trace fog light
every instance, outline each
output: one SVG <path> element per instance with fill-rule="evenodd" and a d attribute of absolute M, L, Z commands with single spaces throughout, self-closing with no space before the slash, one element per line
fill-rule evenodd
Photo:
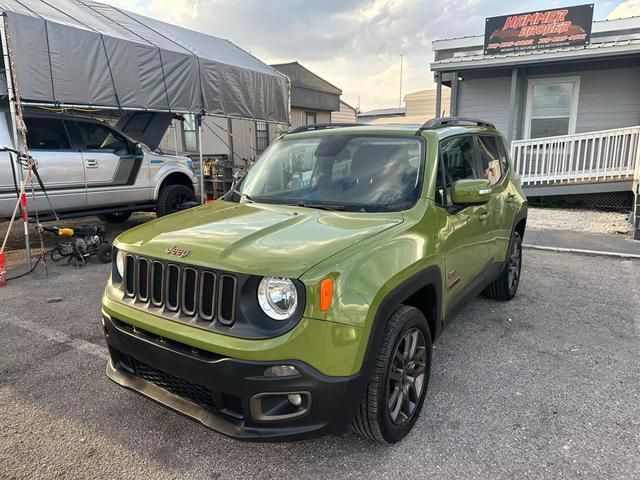
<path fill-rule="evenodd" d="M 273 366 L 266 369 L 264 375 L 268 377 L 283 377 L 294 376 L 299 375 L 299 371 L 293 366 L 289 365 L 279 365 L 277 366 Z"/>
<path fill-rule="evenodd" d="M 291 394 L 287 396 L 288 401 L 294 406 L 300 406 L 302 403 L 302 399 L 300 395 L 298 394 Z"/>

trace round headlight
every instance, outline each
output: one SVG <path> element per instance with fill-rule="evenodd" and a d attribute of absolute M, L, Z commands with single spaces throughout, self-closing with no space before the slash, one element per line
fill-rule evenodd
<path fill-rule="evenodd" d="M 297 305 L 297 291 L 292 281 L 286 278 L 270 277 L 264 277 L 261 281 L 258 287 L 258 302 L 265 314 L 275 320 L 285 320 L 290 318 L 295 312 Z"/>
<path fill-rule="evenodd" d="M 115 261 L 116 269 L 121 279 L 122 278 L 124 277 L 124 254 L 119 250 L 117 250 L 116 253 L 115 257 Z"/>

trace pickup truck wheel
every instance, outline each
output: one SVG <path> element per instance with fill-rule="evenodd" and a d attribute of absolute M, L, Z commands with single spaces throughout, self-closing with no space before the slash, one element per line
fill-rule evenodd
<path fill-rule="evenodd" d="M 109 223 L 122 223 L 129 219 L 133 212 L 111 212 L 113 213 L 108 213 L 97 215 L 98 218 L 103 221 Z"/>
<path fill-rule="evenodd" d="M 169 185 L 161 189 L 156 204 L 156 213 L 158 217 L 177 212 L 181 204 L 196 200 L 195 194 L 192 189 L 184 185 L 175 184 L 177 185 Z"/>
<path fill-rule="evenodd" d="M 432 350 L 431 336 L 425 316 L 416 308 L 402 305 L 388 320 L 380 347 L 377 354 L 373 371 L 364 397 L 352 424 L 352 428 L 363 437 L 382 443 L 396 443 L 407 435 L 417 420 L 425 398 L 430 374 Z"/>
<path fill-rule="evenodd" d="M 520 234 L 515 230 L 512 237 L 506 266 L 498 279 L 493 283 L 487 287 L 484 293 L 489 298 L 502 301 L 510 301 L 516 294 L 518 289 L 521 271 L 522 259 L 522 240 Z"/>

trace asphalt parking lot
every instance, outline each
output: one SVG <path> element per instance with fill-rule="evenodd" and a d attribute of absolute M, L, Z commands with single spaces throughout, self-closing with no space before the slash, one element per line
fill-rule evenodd
<path fill-rule="evenodd" d="M 110 382 L 105 375 L 106 356 L 99 316 L 99 297 L 109 268 L 94 261 L 81 270 L 55 265 L 46 279 L 42 273 L 12 282 L 0 292 L 0 478 L 409 478 L 640 478 L 640 261 L 592 257 L 526 250 L 521 290 L 515 300 L 505 305 L 478 298 L 449 326 L 435 346 L 433 372 L 425 408 L 413 432 L 402 443 L 389 447 L 372 444 L 351 433 L 295 443 L 255 444 L 228 439 Z M 46 303 L 51 297 L 62 297 L 59 303 Z"/>

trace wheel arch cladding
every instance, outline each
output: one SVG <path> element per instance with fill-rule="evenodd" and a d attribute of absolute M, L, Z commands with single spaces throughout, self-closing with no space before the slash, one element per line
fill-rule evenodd
<path fill-rule="evenodd" d="M 522 218 L 521 218 L 516 222 L 514 230 L 519 233 L 521 238 L 523 238 L 525 233 L 527 218 L 526 217 Z"/>
<path fill-rule="evenodd" d="M 183 185 L 188 187 L 193 190 L 194 188 L 193 183 L 189 177 L 185 173 L 179 172 L 172 172 L 165 177 L 161 182 L 160 189 L 170 185 Z"/>
<path fill-rule="evenodd" d="M 366 365 L 370 366 L 375 356 L 375 351 L 381 340 L 388 320 L 395 311 L 402 305 L 407 305 L 418 309 L 425 315 L 430 331 L 433 343 L 439 336 L 442 329 L 442 289 L 441 272 L 439 267 L 433 265 L 409 277 L 384 296 L 375 314 L 365 359 Z"/>

